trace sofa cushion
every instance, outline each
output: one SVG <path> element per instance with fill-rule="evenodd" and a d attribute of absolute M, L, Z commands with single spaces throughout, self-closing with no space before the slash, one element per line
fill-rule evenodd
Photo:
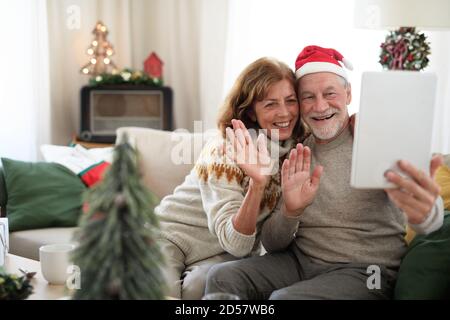
<path fill-rule="evenodd" d="M 206 141 L 218 133 L 214 130 L 209 132 L 192 134 L 187 132 L 176 132 L 164 131 L 146 128 L 128 127 L 124 127 L 117 130 L 117 145 L 123 135 L 127 133 L 130 143 L 139 151 L 139 165 L 143 178 L 144 185 L 156 195 L 160 198 L 172 193 L 176 186 L 182 183 L 185 177 L 192 168 L 201 151 L 202 148 Z"/>
<path fill-rule="evenodd" d="M 448 167 L 450 167 L 450 154 L 445 154 L 444 156 L 443 154 L 444 162 Z"/>
<path fill-rule="evenodd" d="M 48 228 L 22 231 L 18 231 L 10 233 L 10 244 L 9 253 L 35 260 L 39 260 L 39 249 L 42 245 L 72 243 L 73 234 L 79 228 L 75 227 L 70 228 Z"/>
<path fill-rule="evenodd" d="M 450 212 L 446 211 L 443 226 L 438 230 L 428 235 L 417 235 L 412 242 L 401 264 L 395 289 L 395 299 L 442 299 L 450 297 Z"/>
<path fill-rule="evenodd" d="M 0 207 L 2 208 L 2 212 L 7 202 L 7 194 L 5 181 L 3 169 L 0 161 Z M 1 213 L 0 216 L 2 216 Z"/>
<path fill-rule="evenodd" d="M 435 177 L 436 181 L 439 185 L 441 189 L 441 190 L 440 194 L 443 199 L 444 203 L 444 208 L 448 210 L 450 210 L 450 167 L 443 165 L 437 170 Z"/>
<path fill-rule="evenodd" d="M 81 199 L 82 193 L 86 188 L 79 178 L 69 170 L 59 164 L 38 162 L 36 163 L 25 162 L 2 158 L 5 175 L 6 186 L 8 193 L 7 212 L 9 220 L 10 232 L 21 230 L 54 227 L 72 227 L 77 225 L 81 207 L 82 200 Z"/>

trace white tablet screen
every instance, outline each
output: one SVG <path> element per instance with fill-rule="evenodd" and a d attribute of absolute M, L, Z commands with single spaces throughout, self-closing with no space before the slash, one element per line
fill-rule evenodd
<path fill-rule="evenodd" d="M 428 173 L 431 154 L 432 133 L 435 105 L 435 100 L 437 80 L 435 74 L 410 71 L 387 71 L 383 72 L 367 72 L 362 74 L 360 109 L 357 115 L 353 151 L 351 185 L 356 188 L 386 188 L 393 187 L 384 176 L 385 171 L 391 169 L 398 172 L 397 161 L 401 159 L 407 160 L 420 169 Z"/>

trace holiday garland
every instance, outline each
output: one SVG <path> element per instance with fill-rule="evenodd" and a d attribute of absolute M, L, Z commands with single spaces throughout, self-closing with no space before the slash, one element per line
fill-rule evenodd
<path fill-rule="evenodd" d="M 162 86 L 163 82 L 162 78 L 155 78 L 150 76 L 144 72 L 136 70 L 128 69 L 124 69 L 120 72 L 116 73 L 105 73 L 92 77 L 89 82 L 91 86 L 114 84 L 137 84 Z"/>
<path fill-rule="evenodd" d="M 24 276 L 20 277 L 16 276 L 17 275 L 8 274 L 4 269 L 0 267 L 0 300 L 11 300 L 26 299 L 33 292 L 33 288 L 30 283 L 30 279 Z"/>
<path fill-rule="evenodd" d="M 422 70 L 427 66 L 429 61 L 428 57 L 430 53 L 430 48 L 429 44 L 426 40 L 426 36 L 422 33 L 419 33 L 414 27 L 405 27 L 395 31 L 391 31 L 384 41 L 381 45 L 380 63 L 385 69 L 394 70 L 410 70 L 417 71 Z"/>

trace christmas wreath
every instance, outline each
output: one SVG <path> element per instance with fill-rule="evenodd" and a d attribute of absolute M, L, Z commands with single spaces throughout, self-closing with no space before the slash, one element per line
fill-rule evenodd
<path fill-rule="evenodd" d="M 428 65 L 429 61 L 428 57 L 430 53 L 430 48 L 429 44 L 426 40 L 426 36 L 422 33 L 419 33 L 414 27 L 404 27 L 395 31 L 391 31 L 386 38 L 384 43 L 381 44 L 380 63 L 385 69 L 394 70 L 411 70 L 416 71 L 423 70 Z"/>

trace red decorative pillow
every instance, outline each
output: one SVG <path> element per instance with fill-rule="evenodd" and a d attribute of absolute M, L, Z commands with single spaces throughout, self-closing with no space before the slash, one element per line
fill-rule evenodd
<path fill-rule="evenodd" d="M 101 161 L 101 162 L 93 165 L 84 170 L 78 174 L 78 175 L 86 186 L 90 187 L 94 185 L 102 179 L 105 171 L 110 165 L 110 163 L 105 161 Z"/>

